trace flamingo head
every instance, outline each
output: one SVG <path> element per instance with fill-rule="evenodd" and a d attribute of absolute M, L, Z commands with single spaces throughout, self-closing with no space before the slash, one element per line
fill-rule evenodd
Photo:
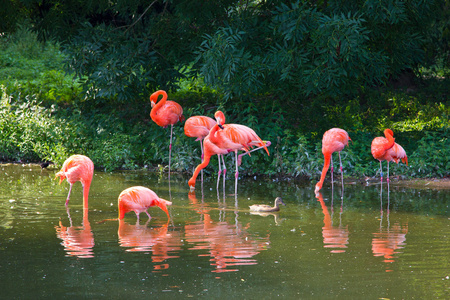
<path fill-rule="evenodd" d="M 169 219 L 170 219 L 170 215 L 167 208 L 167 205 L 172 205 L 172 202 L 161 198 L 159 198 L 156 202 L 155 204 L 160 208 L 167 214 L 168 218 Z"/>
<path fill-rule="evenodd" d="M 65 172 L 59 171 L 61 172 L 56 173 L 55 178 L 56 180 L 59 176 L 60 177 L 60 181 L 59 184 L 61 184 L 66 177 L 64 173 Z"/>
<path fill-rule="evenodd" d="M 158 100 L 158 98 L 161 94 L 163 97 L 163 99 L 167 99 L 167 93 L 163 90 L 159 90 L 155 92 L 150 96 L 151 105 L 152 109 L 156 104 Z"/>
<path fill-rule="evenodd" d="M 222 111 L 217 111 L 215 114 L 215 118 L 217 123 L 219 126 L 219 127 L 224 124 L 225 124 L 225 117 Z M 224 128 L 222 127 L 221 127 L 222 129 Z"/>
<path fill-rule="evenodd" d="M 190 192 L 193 192 L 195 190 L 195 186 L 196 180 L 195 178 L 191 178 L 188 182 L 188 184 L 190 188 Z"/>

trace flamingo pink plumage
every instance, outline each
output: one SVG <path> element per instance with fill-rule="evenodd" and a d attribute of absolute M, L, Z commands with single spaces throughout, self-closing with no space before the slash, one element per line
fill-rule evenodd
<path fill-rule="evenodd" d="M 200 170 L 207 166 L 209 162 L 210 156 L 216 154 L 220 155 L 235 151 L 236 167 L 236 171 L 235 175 L 236 179 L 236 186 L 237 188 L 238 170 L 238 160 L 237 151 L 242 150 L 248 153 L 250 148 L 257 146 L 265 149 L 269 156 L 269 152 L 267 147 L 271 143 L 262 141 L 256 133 L 250 128 L 246 126 L 237 124 L 225 124 L 225 117 L 222 111 L 217 111 L 215 114 L 217 124 L 213 126 L 209 134 L 204 140 L 205 156 L 203 163 L 198 165 L 193 175 L 189 181 L 189 185 L 192 191 L 195 187 L 195 180 Z M 207 153 L 206 149 L 208 146 L 208 162 L 207 160 Z M 219 162 L 219 173 L 220 171 L 220 160 Z"/>
<path fill-rule="evenodd" d="M 150 97 L 152 109 L 150 115 L 153 121 L 159 126 L 164 128 L 171 124 L 171 129 L 169 149 L 169 175 L 170 173 L 171 151 L 172 147 L 172 143 L 173 125 L 179 122 L 184 121 L 183 110 L 181 106 L 177 103 L 173 101 L 167 100 L 167 94 L 164 90 L 160 90 L 153 93 Z M 162 94 L 162 98 L 158 103 L 158 97 Z"/>
<path fill-rule="evenodd" d="M 332 153 L 337 152 L 339 153 L 340 168 L 341 172 L 341 177 L 343 173 L 340 153 L 344 148 L 344 147 L 348 145 L 348 141 L 351 140 L 348 134 L 345 130 L 338 128 L 332 128 L 324 133 L 322 141 L 322 152 L 324 156 L 324 164 L 320 180 L 316 185 L 315 190 L 316 195 L 320 190 L 322 188 L 325 177 L 331 162 L 331 170 L 332 182 L 333 180 L 333 174 Z M 342 179 L 342 188 L 343 186 L 343 177 Z"/>
<path fill-rule="evenodd" d="M 186 120 L 184 127 L 184 131 L 186 136 L 191 137 L 195 137 L 196 141 L 200 141 L 202 155 L 201 159 L 203 160 L 203 146 L 202 142 L 204 138 L 208 135 L 212 127 L 216 124 L 215 120 L 209 117 L 205 116 L 192 116 Z"/>
<path fill-rule="evenodd" d="M 407 155 L 403 147 L 396 143 L 393 137 L 393 131 L 390 129 L 385 129 L 384 131 L 385 137 L 377 137 L 372 141 L 371 148 L 371 152 L 374 158 L 380 161 L 380 169 L 381 181 L 383 180 L 382 165 L 382 161 L 387 160 L 387 181 L 389 181 L 389 162 L 393 161 L 398 164 L 400 160 L 408 165 Z"/>
<path fill-rule="evenodd" d="M 223 165 L 225 166 L 223 159 L 223 155 L 229 153 L 228 149 L 223 149 L 219 147 L 215 144 L 210 141 L 210 135 L 205 137 L 203 144 L 203 159 L 201 163 L 197 166 L 192 176 L 188 182 L 188 183 L 192 192 L 195 188 L 196 179 L 200 171 L 204 169 L 210 162 L 211 156 L 218 155 L 219 171 L 219 177 L 222 170 L 220 160 L 222 157 Z M 216 131 L 218 127 L 217 124 L 210 130 L 212 131 Z M 219 181 L 218 177 L 217 188 L 218 188 Z"/>
<path fill-rule="evenodd" d="M 121 192 L 118 198 L 118 219 L 120 220 L 124 218 L 125 213 L 132 211 L 136 213 L 137 218 L 139 221 L 139 215 L 141 212 L 145 212 L 151 220 L 151 216 L 148 212 L 148 208 L 153 206 L 157 206 L 163 210 L 167 215 L 170 220 L 170 216 L 166 205 L 172 205 L 172 202 L 166 200 L 158 197 L 156 193 L 148 188 L 140 186 L 136 186 L 125 189 Z"/>
<path fill-rule="evenodd" d="M 94 169 L 94 165 L 92 161 L 87 156 L 81 155 L 72 155 L 64 162 L 62 167 L 60 171 L 56 173 L 55 178 L 60 177 L 60 184 L 66 178 L 70 185 L 69 192 L 65 204 L 67 206 L 69 202 L 72 187 L 75 182 L 80 181 L 83 187 L 83 207 L 88 209 L 88 199 L 90 187 L 92 181 Z"/>

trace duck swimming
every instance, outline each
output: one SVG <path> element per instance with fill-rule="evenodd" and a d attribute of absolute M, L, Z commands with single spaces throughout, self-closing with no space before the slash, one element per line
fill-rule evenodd
<path fill-rule="evenodd" d="M 261 204 L 253 205 L 249 206 L 251 212 L 273 212 L 278 211 L 280 210 L 279 205 L 282 204 L 285 206 L 286 206 L 281 197 L 277 197 L 274 202 L 274 206 L 273 207 L 269 205 Z"/>

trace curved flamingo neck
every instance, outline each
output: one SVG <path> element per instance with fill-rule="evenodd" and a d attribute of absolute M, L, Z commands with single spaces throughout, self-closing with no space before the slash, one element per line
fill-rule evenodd
<path fill-rule="evenodd" d="M 395 143 L 395 138 L 393 138 L 393 133 L 391 129 L 385 129 L 384 132 L 384 134 L 388 142 L 385 147 L 386 151 L 387 150 L 393 147 Z"/>
<path fill-rule="evenodd" d="M 152 109 L 151 113 L 153 114 L 163 106 L 166 102 L 168 97 L 166 92 L 162 90 L 160 90 L 156 92 L 152 94 L 152 95 L 150 98 L 151 102 L 155 104 Z M 160 95 L 162 95 L 162 98 L 159 102 L 158 99 Z"/>
<path fill-rule="evenodd" d="M 216 123 L 211 129 L 209 133 L 209 138 L 212 143 L 217 144 L 219 142 L 219 138 L 216 135 L 217 130 L 218 132 L 219 127 L 219 123 Z"/>
<path fill-rule="evenodd" d="M 188 182 L 188 185 L 191 187 L 195 187 L 196 179 L 200 171 L 206 167 L 209 164 L 211 156 L 211 153 L 205 149 L 205 151 L 203 161 L 202 163 L 198 165 L 193 174 L 191 178 Z"/>
<path fill-rule="evenodd" d="M 320 180 L 316 185 L 315 193 L 316 191 L 316 193 L 322 188 L 330 163 L 331 158 L 331 154 L 326 153 L 325 155 L 324 153 L 324 164 Z"/>
<path fill-rule="evenodd" d="M 88 208 L 88 200 L 89 192 L 91 183 L 92 182 L 88 181 L 84 183 L 83 192 L 83 208 Z"/>
<path fill-rule="evenodd" d="M 157 206 L 161 209 L 166 213 L 169 220 L 170 220 L 170 216 L 167 208 L 167 205 L 164 199 L 162 202 L 161 200 L 157 200 L 156 202 L 156 206 Z"/>
<path fill-rule="evenodd" d="M 118 205 L 118 219 L 120 220 L 124 219 L 124 216 L 126 212 L 127 212 L 125 207 L 122 201 L 119 200 Z"/>

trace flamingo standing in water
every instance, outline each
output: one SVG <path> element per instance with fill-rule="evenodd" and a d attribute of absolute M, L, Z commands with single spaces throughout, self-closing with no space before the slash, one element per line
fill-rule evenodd
<path fill-rule="evenodd" d="M 393 137 L 393 131 L 390 129 L 385 129 L 384 131 L 385 137 L 377 137 L 372 141 L 371 148 L 371 152 L 374 158 L 380 161 L 380 173 L 381 181 L 383 180 L 382 165 L 382 161 L 387 160 L 387 180 L 389 183 L 389 162 L 393 161 L 398 164 L 400 160 L 408 166 L 407 156 L 405 151 L 402 146 L 396 143 Z"/>
<path fill-rule="evenodd" d="M 345 130 L 338 128 L 332 128 L 324 133 L 322 141 L 322 152 L 325 160 L 320 180 L 316 185 L 315 190 L 316 195 L 320 190 L 322 188 L 325 177 L 331 162 L 331 180 L 333 183 L 333 170 L 332 153 L 338 151 L 339 155 L 340 168 L 342 180 L 342 189 L 343 187 L 343 172 L 340 153 L 344 148 L 344 147 L 348 145 L 348 141 L 351 140 L 348 134 Z"/>
<path fill-rule="evenodd" d="M 183 110 L 181 106 L 177 102 L 167 100 L 167 94 L 164 90 L 160 90 L 153 93 L 150 97 L 151 104 L 152 108 L 150 115 L 152 120 L 159 126 L 165 128 L 169 125 L 171 125 L 170 141 L 169 148 L 169 177 L 170 173 L 171 153 L 172 145 L 173 125 L 180 121 L 180 122 L 184 121 Z M 162 98 L 158 103 L 158 97 L 162 94 Z"/>
<path fill-rule="evenodd" d="M 166 205 L 172 205 L 172 202 L 168 201 L 157 196 L 157 194 L 151 190 L 145 187 L 139 186 L 135 186 L 126 189 L 121 192 L 118 198 L 118 219 L 121 220 L 124 218 L 125 213 L 132 211 L 136 213 L 138 223 L 139 221 L 139 215 L 141 212 L 145 212 L 151 220 L 151 216 L 148 212 L 148 208 L 153 206 L 157 206 L 163 210 L 167 215 L 170 220 L 170 216 Z"/>
<path fill-rule="evenodd" d="M 235 191 L 237 191 L 238 169 L 239 161 L 237 151 L 242 150 L 249 153 L 250 148 L 257 146 L 256 150 L 262 148 L 264 148 L 269 156 L 269 152 L 267 148 L 270 144 L 270 142 L 265 142 L 250 128 L 246 126 L 237 124 L 225 124 L 225 117 L 222 111 L 217 111 L 215 114 L 217 124 L 213 126 L 208 135 L 204 141 L 205 154 L 204 161 L 199 165 L 197 167 L 188 183 L 191 190 L 195 189 L 195 182 L 200 170 L 207 166 L 211 155 L 217 154 L 219 155 L 234 151 L 235 153 L 236 168 L 235 177 L 236 178 L 235 185 Z M 209 148 L 208 155 L 206 150 L 207 146 Z M 219 175 L 220 173 L 220 160 L 219 162 Z"/>
<path fill-rule="evenodd" d="M 192 192 L 195 188 L 196 179 L 199 172 L 203 170 L 210 162 L 211 156 L 218 155 L 218 161 L 219 167 L 217 185 L 218 190 L 220 175 L 222 171 L 220 160 L 222 159 L 223 164 L 224 168 L 224 177 L 226 172 L 226 169 L 223 157 L 224 154 L 228 154 L 230 152 L 226 149 L 220 148 L 216 144 L 212 143 L 210 139 L 210 135 L 207 135 L 203 141 L 203 159 L 201 163 L 197 166 L 192 176 L 188 182 L 188 183 Z M 218 130 L 213 128 L 215 127 L 218 128 L 217 124 L 210 130 L 214 131 Z"/>
<path fill-rule="evenodd" d="M 205 116 L 192 116 L 186 120 L 184 127 L 184 131 L 186 136 L 191 137 L 195 137 L 196 141 L 200 141 L 201 153 L 201 161 L 203 161 L 204 154 L 203 153 L 203 144 L 202 142 L 209 133 L 210 129 L 216 124 L 215 120 L 209 117 Z M 202 172 L 202 182 L 203 180 L 203 170 Z"/>
<path fill-rule="evenodd" d="M 87 156 L 81 155 L 72 155 L 64 162 L 62 167 L 60 171 L 56 173 L 55 178 L 60 177 L 59 185 L 65 178 L 69 182 L 70 186 L 68 195 L 65 204 L 67 206 L 69 202 L 72 187 L 75 182 L 80 181 L 83 187 L 83 207 L 88 209 L 88 199 L 89 191 L 93 176 L 94 166 L 93 162 Z"/>

